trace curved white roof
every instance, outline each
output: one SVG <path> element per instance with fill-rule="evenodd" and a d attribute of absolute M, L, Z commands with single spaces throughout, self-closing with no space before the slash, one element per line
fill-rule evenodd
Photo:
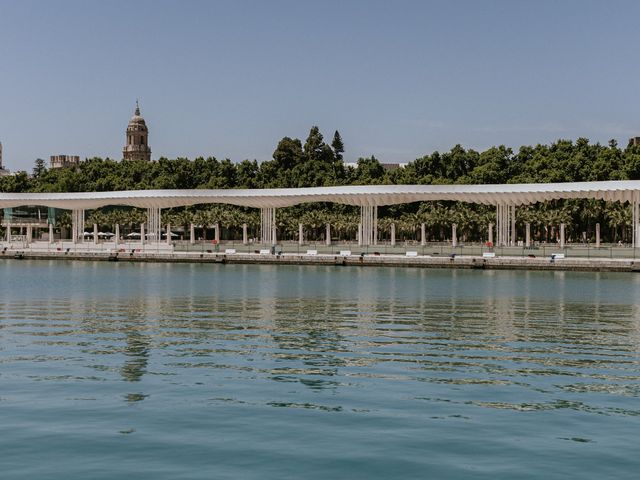
<path fill-rule="evenodd" d="M 389 185 L 324 187 L 273 189 L 214 189 L 176 190 L 147 190 L 100 192 L 39 193 L 0 193 L 0 208 L 36 205 L 66 209 L 90 209 L 113 205 L 123 205 L 144 208 L 166 208 L 208 203 L 219 203 L 258 208 L 265 207 L 285 207 L 308 202 L 329 202 L 360 206 L 364 205 L 377 206 L 423 201 L 448 200 L 491 205 L 502 203 L 521 205 L 557 199 L 586 198 L 625 202 L 640 198 L 640 180 L 622 181 L 528 184 L 478 185 Z"/>

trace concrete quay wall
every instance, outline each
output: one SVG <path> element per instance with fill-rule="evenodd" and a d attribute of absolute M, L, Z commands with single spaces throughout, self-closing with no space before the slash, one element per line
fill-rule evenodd
<path fill-rule="evenodd" d="M 26 250 L 6 250 L 0 254 L 0 259 L 71 260 L 96 261 L 192 263 L 253 264 L 286 265 L 375 266 L 437 268 L 531 270 L 589 271 L 640 272 L 640 261 L 625 259 L 604 259 L 566 258 L 562 259 L 515 257 L 505 257 L 485 258 L 473 256 L 425 256 L 409 257 L 398 255 L 368 255 L 360 256 L 280 254 L 282 255 L 246 253 L 239 254 L 182 252 L 164 253 L 138 252 L 130 253 L 86 252 L 43 252 Z"/>

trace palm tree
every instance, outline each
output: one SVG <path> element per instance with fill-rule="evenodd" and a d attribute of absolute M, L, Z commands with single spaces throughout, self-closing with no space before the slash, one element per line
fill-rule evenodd
<path fill-rule="evenodd" d="M 603 201 L 599 200 L 590 199 L 584 201 L 580 213 L 580 217 L 581 223 L 585 226 L 585 230 L 587 233 L 588 238 L 591 238 L 592 227 L 595 223 L 599 223 L 604 211 L 603 205 Z"/>
<path fill-rule="evenodd" d="M 299 222 L 308 227 L 310 232 L 309 239 L 316 241 L 320 238 L 319 232 L 326 224 L 326 219 L 327 217 L 325 213 L 318 210 L 311 210 L 304 213 Z"/>
<path fill-rule="evenodd" d="M 629 226 L 632 224 L 631 213 L 629 207 L 618 202 L 607 204 L 606 215 L 607 216 L 609 225 L 612 229 L 612 237 L 614 242 L 618 241 L 619 238 L 623 243 L 627 240 L 626 232 Z M 620 229 L 620 237 L 618 237 L 618 229 Z"/>
<path fill-rule="evenodd" d="M 95 223 L 98 227 L 100 230 L 103 226 L 108 224 L 108 217 L 101 209 L 97 209 L 92 211 L 85 221 L 85 223 L 90 225 Z"/>

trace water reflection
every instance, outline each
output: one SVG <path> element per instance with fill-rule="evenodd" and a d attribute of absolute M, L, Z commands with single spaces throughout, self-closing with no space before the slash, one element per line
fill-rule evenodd
<path fill-rule="evenodd" d="M 135 331 L 126 331 L 126 345 L 124 349 L 125 354 L 128 358 L 125 362 L 121 370 L 121 374 L 126 381 L 134 382 L 139 381 L 146 372 L 150 351 L 150 342 L 148 337 Z"/>
<path fill-rule="evenodd" d="M 125 338 L 125 345 L 122 350 L 126 360 L 121 368 L 120 372 L 124 380 L 130 382 L 139 382 L 145 373 L 146 373 L 151 350 L 151 338 L 146 332 L 152 328 L 154 321 L 157 317 L 160 309 L 158 299 L 150 298 L 143 298 L 138 302 L 128 305 L 125 311 L 126 317 L 123 323 L 121 332 Z M 130 398 L 142 399 L 136 393 Z"/>
<path fill-rule="evenodd" d="M 97 378 L 110 383 L 116 374 L 129 385 L 122 397 L 128 402 L 140 402 L 162 382 L 193 388 L 196 384 L 223 390 L 209 397 L 249 402 L 248 384 L 266 392 L 258 404 L 339 411 L 346 405 L 314 401 L 321 395 L 336 395 L 359 410 L 359 394 L 373 388 L 406 390 L 406 398 L 439 398 L 454 401 L 462 388 L 467 398 L 461 403 L 479 408 L 544 409 L 577 404 L 582 411 L 630 415 L 636 410 L 599 405 L 604 397 L 637 398 L 640 309 L 632 294 L 620 296 L 619 285 L 638 290 L 637 284 L 598 274 L 587 277 L 571 273 L 430 271 L 414 269 L 334 268 L 304 269 L 242 266 L 234 270 L 216 270 L 218 275 L 229 275 L 227 281 L 195 266 L 160 270 L 160 284 L 135 293 L 146 268 L 137 266 L 135 270 L 118 270 L 120 285 L 117 296 L 90 290 L 85 298 L 5 298 L 0 304 L 0 325 L 7 339 L 0 361 L 7 364 L 45 359 L 55 363 L 55 371 L 33 371 L 31 377 L 52 382 L 54 378 Z M 527 401 L 513 402 L 504 398 L 514 395 L 527 395 Z M 440 396 L 423 396 L 425 387 L 439 390 Z M 17 344 L 29 346 L 18 354 L 10 349 Z M 90 270 L 90 275 L 104 277 L 104 272 Z"/>

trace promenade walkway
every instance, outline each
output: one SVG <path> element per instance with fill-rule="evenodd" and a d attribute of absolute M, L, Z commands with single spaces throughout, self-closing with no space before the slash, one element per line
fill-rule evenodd
<path fill-rule="evenodd" d="M 86 244 L 35 242 L 28 245 L 21 245 L 0 243 L 0 259 L 35 259 L 146 262 L 243 263 L 297 265 L 384 266 L 439 268 L 508 269 L 640 272 L 640 249 L 620 247 L 603 247 L 599 249 L 580 247 L 526 249 L 517 247 L 490 249 L 479 246 L 461 246 L 454 248 L 445 245 L 409 246 L 391 246 L 361 247 L 349 244 L 326 246 L 285 244 L 269 247 L 262 245 L 245 245 L 232 243 L 191 245 L 187 242 L 169 245 L 161 243 L 143 245 L 139 243 L 125 243 L 117 245 L 111 242 L 95 245 L 91 243 Z"/>

